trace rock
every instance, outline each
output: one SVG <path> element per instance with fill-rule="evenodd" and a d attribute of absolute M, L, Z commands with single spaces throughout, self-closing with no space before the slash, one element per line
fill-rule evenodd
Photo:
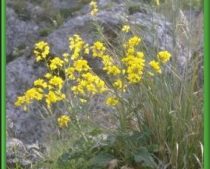
<path fill-rule="evenodd" d="M 47 37 L 47 41 L 51 44 L 53 52 L 60 55 L 64 52 L 68 52 L 68 38 L 74 34 L 80 34 L 82 38 L 86 41 L 90 43 L 99 38 L 96 33 L 96 28 L 93 23 L 97 22 L 103 26 L 103 33 L 109 38 L 113 41 L 116 37 L 116 32 L 121 30 L 120 29 L 124 23 L 128 22 L 132 25 L 135 25 L 140 28 L 140 35 L 142 38 L 144 47 L 149 51 L 151 49 L 163 49 L 171 51 L 173 50 L 171 23 L 167 22 L 164 17 L 150 10 L 145 13 L 145 11 L 137 12 L 130 15 L 124 4 L 120 4 L 115 6 L 110 9 L 102 11 L 98 13 L 97 17 L 92 17 L 88 14 L 82 16 L 78 16 L 68 20 L 64 25 L 54 32 Z M 100 70 L 101 64 L 96 60 L 90 60 L 93 58 L 88 58 L 90 65 L 94 65 L 94 69 Z"/>
<path fill-rule="evenodd" d="M 117 31 L 124 23 L 128 21 L 131 24 L 141 27 L 140 36 L 142 36 L 143 41 L 148 45 L 152 47 L 157 47 L 166 49 L 171 50 L 172 48 L 171 28 L 171 24 L 166 21 L 164 17 L 158 14 L 153 12 L 143 13 L 138 12 L 131 15 L 129 15 L 124 5 L 117 5 L 111 9 L 100 12 L 95 18 L 88 15 L 78 16 L 69 20 L 62 26 L 57 30 L 48 36 L 47 41 L 51 44 L 54 51 L 60 54 L 68 49 L 68 37 L 76 33 L 80 34 L 86 41 L 91 42 L 94 38 L 98 38 L 94 34 L 96 30 L 93 25 L 95 21 L 103 25 L 105 32 L 114 33 L 113 31 Z M 154 37 L 158 37 L 156 41 L 154 41 Z M 152 30 L 153 34 L 150 34 Z"/>
<path fill-rule="evenodd" d="M 39 113 L 35 111 L 32 114 L 24 112 L 22 109 L 14 107 L 14 103 L 15 101 L 17 96 L 22 95 L 24 91 L 28 89 L 32 84 L 34 80 L 44 73 L 45 69 L 42 66 L 35 64 L 33 58 L 20 57 L 7 64 L 6 70 L 7 74 L 6 85 L 7 86 L 6 93 L 7 99 L 6 106 L 7 118 L 8 118 L 10 122 L 7 127 L 8 127 L 8 134 L 14 136 L 18 136 L 17 138 L 21 139 L 25 141 L 32 142 L 36 141 L 35 137 L 36 138 L 39 138 L 41 133 L 39 132 L 40 130 L 40 119 L 37 119 L 36 115 Z"/>
<path fill-rule="evenodd" d="M 14 138 L 9 138 L 7 141 L 7 146 L 6 144 L 7 152 L 6 156 L 7 162 L 6 160 L 7 166 L 7 167 L 11 168 L 15 168 L 17 166 L 27 169 L 32 168 L 32 164 L 42 159 L 43 159 L 43 151 L 42 153 L 40 147 L 38 144 L 28 145 L 24 144 L 21 140 Z"/>
<path fill-rule="evenodd" d="M 12 8 L 7 7 L 6 10 L 7 16 L 6 23 L 7 27 L 6 32 L 7 41 L 6 39 L 7 45 L 6 43 L 7 48 L 6 50 L 7 58 L 7 62 L 11 61 L 12 60 L 16 57 L 20 55 L 29 55 L 30 50 L 27 49 L 31 49 L 33 45 L 36 41 L 38 38 L 38 28 L 39 28 L 34 22 L 30 21 L 25 22 L 25 21 L 19 19 L 17 15 Z"/>
<path fill-rule="evenodd" d="M 68 1 L 64 0 L 52 0 L 51 3 L 53 4 L 54 8 L 61 9 L 67 9 L 71 10 L 77 8 L 79 8 L 82 4 L 83 2 L 79 0 L 72 0 Z"/>
<path fill-rule="evenodd" d="M 94 22 L 97 21 L 100 23 L 104 24 L 105 28 L 105 29 L 112 28 L 112 26 L 117 26 L 125 20 L 123 17 L 125 11 L 121 11 L 125 9 L 123 8 L 118 7 L 112 11 L 103 11 L 95 18 L 91 17 L 89 14 L 81 16 L 78 16 L 69 20 L 62 26 L 57 30 L 48 36 L 47 40 L 52 46 L 53 52 L 56 53 L 60 54 L 68 50 L 68 37 L 76 33 L 81 35 L 86 41 L 91 42 L 97 37 L 93 34 L 95 33 Z M 112 14 L 115 13 L 114 15 Z"/>

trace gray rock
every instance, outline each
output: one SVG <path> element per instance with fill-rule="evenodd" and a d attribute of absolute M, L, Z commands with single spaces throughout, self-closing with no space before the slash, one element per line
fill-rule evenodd
<path fill-rule="evenodd" d="M 40 119 L 37 119 L 36 115 L 39 114 L 34 111 L 34 114 L 27 113 L 23 111 L 23 110 L 14 106 L 14 102 L 15 102 L 17 96 L 22 95 L 24 91 L 28 89 L 32 85 L 33 81 L 43 74 L 45 70 L 42 66 L 35 64 L 34 60 L 32 58 L 20 57 L 7 64 L 6 70 L 7 74 L 6 85 L 7 86 L 6 93 L 6 106 L 7 118 L 8 118 L 10 122 L 7 127 L 8 129 L 8 134 L 14 136 L 19 136 L 16 138 L 19 138 L 29 142 L 33 142 L 37 140 L 34 138 L 40 137 L 40 132 L 39 134 L 40 128 Z"/>
<path fill-rule="evenodd" d="M 9 61 L 13 59 L 19 55 L 25 55 L 26 52 L 28 56 L 30 50 L 26 50 L 27 48 L 31 49 L 38 37 L 38 29 L 39 27 L 33 22 L 29 21 L 25 22 L 25 21 L 19 19 L 17 15 L 12 8 L 8 8 L 7 6 L 6 11 L 6 17 L 7 15 L 6 23 L 7 27 L 6 31 L 7 43 L 7 47 L 6 51 L 7 57 L 7 61 Z M 23 51 L 24 49 L 24 53 Z"/>
<path fill-rule="evenodd" d="M 121 6 L 117 6 L 119 7 L 109 11 L 104 11 L 100 12 L 96 18 L 95 17 L 91 17 L 89 14 L 81 16 L 78 16 L 69 20 L 62 26 L 57 30 L 48 36 L 47 40 L 52 46 L 53 53 L 54 52 L 60 54 L 63 52 L 68 50 L 68 38 L 74 34 L 79 34 L 83 37 L 82 38 L 89 42 L 92 42 L 96 36 L 94 35 L 96 30 L 95 31 L 96 28 L 94 26 L 94 22 L 97 21 L 103 25 L 105 29 L 111 29 L 115 26 L 116 27 L 126 19 L 122 16 L 125 15 L 125 9 Z"/>
<path fill-rule="evenodd" d="M 67 9 L 71 10 L 72 9 L 77 8 L 81 5 L 81 1 L 75 0 L 67 0 L 69 1 L 63 0 L 52 0 L 52 5 L 53 3 L 54 8 L 61 9 Z"/>
<path fill-rule="evenodd" d="M 14 138 L 9 138 L 7 141 L 7 146 L 6 144 L 7 152 L 6 156 L 7 162 L 7 167 L 12 168 L 16 168 L 17 166 L 27 169 L 32 168 L 32 164 L 42 159 L 43 159 L 43 152 L 41 152 L 41 149 L 39 145 L 38 144 L 28 145 L 24 144 L 21 140 Z"/>

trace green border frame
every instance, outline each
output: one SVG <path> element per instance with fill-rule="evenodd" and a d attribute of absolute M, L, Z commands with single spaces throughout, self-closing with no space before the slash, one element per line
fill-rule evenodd
<path fill-rule="evenodd" d="M 204 0 L 204 169 L 209 169 L 210 167 L 209 148 L 210 150 L 209 143 L 209 129 L 210 127 L 209 112 L 210 111 L 209 106 L 210 102 L 209 97 L 210 99 L 209 90 L 209 86 L 210 84 L 209 79 L 210 81 L 209 74 L 209 69 L 210 63 L 209 65 L 210 59 L 209 60 L 210 54 L 210 52 L 209 47 L 210 49 L 209 43 L 210 45 L 209 36 L 210 25 L 209 22 L 210 17 L 209 11 L 210 13 L 209 5 L 210 7 L 210 1 L 208 0 Z"/>
<path fill-rule="evenodd" d="M 6 97 L 6 87 L 5 89 L 6 83 L 6 51 L 5 53 L 6 47 L 6 0 L 1 0 L 1 50 L 2 48 L 1 53 L 1 168 L 4 169 L 6 168 L 6 101 L 5 103 Z"/>
<path fill-rule="evenodd" d="M 210 9 L 209 10 L 210 2 L 209 0 L 204 0 L 204 35 L 205 33 L 204 40 L 204 169 L 209 169 L 210 167 L 209 148 L 210 150 L 209 143 L 209 139 L 210 135 L 209 134 L 210 123 L 209 117 L 210 119 L 209 113 L 210 109 L 209 108 L 210 103 L 209 86 L 210 84 L 209 79 L 210 81 L 209 72 L 210 52 L 209 47 L 210 42 L 209 40 L 210 34 L 209 32 L 210 28 L 209 21 L 210 17 L 209 13 Z M 1 54 L 1 168 L 4 169 L 6 168 L 6 101 L 5 103 L 6 97 L 6 87 L 5 89 L 6 83 L 6 0 L 1 0 L 1 45 L 2 49 Z"/>

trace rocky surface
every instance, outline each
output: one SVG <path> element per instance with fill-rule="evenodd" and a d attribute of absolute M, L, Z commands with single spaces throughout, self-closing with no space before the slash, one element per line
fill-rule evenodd
<path fill-rule="evenodd" d="M 6 49 L 7 57 L 7 62 L 9 62 L 20 56 L 29 56 L 31 49 L 36 41 L 41 38 L 45 37 L 59 26 L 69 16 L 71 17 L 75 11 L 77 11 L 84 6 L 81 1 L 74 0 L 68 1 L 60 0 L 62 1 L 56 0 L 38 1 L 12 0 L 8 0 L 7 2 L 6 15 L 7 19 L 6 20 L 7 30 L 6 28 L 7 44 L 7 51 Z"/>
<path fill-rule="evenodd" d="M 38 27 L 34 22 L 30 21 L 27 22 L 20 20 L 12 8 L 6 8 L 6 17 L 7 15 L 6 23 L 7 27 L 6 31 L 7 43 L 7 51 L 6 49 L 7 55 L 7 61 L 13 60 L 16 56 L 20 55 L 29 54 L 33 44 L 38 38 L 38 33 L 37 35 Z"/>
<path fill-rule="evenodd" d="M 43 159 L 43 155 L 44 149 L 39 145 L 35 143 L 30 145 L 25 144 L 20 140 L 15 138 L 11 138 L 7 140 L 7 156 L 6 154 L 7 162 L 7 167 L 12 168 L 16 168 L 16 167 L 24 169 L 28 169 L 36 162 L 42 159 Z"/>

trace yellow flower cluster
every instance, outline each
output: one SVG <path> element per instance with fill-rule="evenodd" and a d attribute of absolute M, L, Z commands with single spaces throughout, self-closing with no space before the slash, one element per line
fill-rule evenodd
<path fill-rule="evenodd" d="M 158 62 L 154 60 L 153 60 L 149 62 L 149 64 L 156 72 L 161 74 L 162 73 L 159 62 Z"/>
<path fill-rule="evenodd" d="M 49 91 L 49 93 L 45 95 L 46 101 L 48 108 L 50 108 L 53 103 L 56 103 L 65 99 L 65 94 L 61 93 L 61 91 Z"/>
<path fill-rule="evenodd" d="M 68 115 L 61 115 L 57 120 L 58 124 L 60 128 L 68 127 L 68 123 L 69 123 L 71 119 L 70 118 Z"/>
<path fill-rule="evenodd" d="M 171 56 L 171 54 L 167 51 L 160 51 L 157 55 L 158 59 L 163 63 L 165 64 L 166 63 L 170 60 Z"/>
<path fill-rule="evenodd" d="M 107 89 L 107 88 L 104 81 L 99 78 L 98 76 L 93 74 L 93 73 L 88 72 L 83 74 L 82 74 L 81 78 L 78 78 L 77 83 L 77 85 L 76 85 L 71 88 L 74 93 L 74 94 L 85 95 L 92 95 L 105 92 Z"/>
<path fill-rule="evenodd" d="M 89 52 L 89 45 L 85 43 L 79 35 L 73 35 L 75 36 L 68 38 L 70 39 L 70 43 L 69 45 L 72 52 L 72 57 L 71 55 L 72 63 L 69 67 L 68 66 L 65 70 L 68 79 L 72 80 L 76 80 L 76 84 L 74 84 L 71 88 L 74 94 L 81 95 L 92 95 L 105 92 L 107 89 L 105 82 L 92 72 L 90 66 L 89 66 L 87 61 L 80 56 L 83 54 L 88 54 Z M 103 50 L 103 44 L 97 42 L 91 47 L 92 49 L 94 57 L 95 56 L 99 56 Z"/>
<path fill-rule="evenodd" d="M 142 52 L 137 52 L 135 48 L 140 42 L 141 40 L 139 37 L 135 36 L 133 37 L 132 37 L 128 40 L 127 44 L 124 45 L 125 49 L 126 56 L 123 59 L 122 57 L 122 62 L 125 64 L 126 68 L 126 72 L 128 81 L 132 84 L 140 82 L 140 81 L 142 78 L 144 68 L 145 64 L 144 53 Z"/>
<path fill-rule="evenodd" d="M 115 97 L 108 97 L 106 100 L 106 104 L 112 106 L 116 106 L 118 103 L 119 102 L 117 98 Z"/>
<path fill-rule="evenodd" d="M 121 28 L 122 32 L 126 32 L 126 33 L 130 31 L 130 26 L 128 25 L 123 25 L 122 30 Z"/>
<path fill-rule="evenodd" d="M 161 5 L 160 4 L 160 1 L 159 0 L 155 0 L 157 6 Z"/>
<path fill-rule="evenodd" d="M 104 53 L 105 53 L 106 49 L 105 45 L 101 42 L 100 41 L 96 41 L 92 46 L 91 48 L 92 50 L 93 57 L 99 57 L 99 58 L 103 57 Z"/>
<path fill-rule="evenodd" d="M 92 46 L 91 48 L 92 50 L 93 57 L 97 57 L 101 59 L 103 64 L 103 71 L 104 69 L 107 73 L 107 74 L 115 76 L 120 74 L 121 73 L 120 68 L 116 65 L 114 63 L 112 57 L 106 54 L 106 49 L 105 45 L 101 42 L 100 41 L 96 41 Z"/>
<path fill-rule="evenodd" d="M 50 63 L 49 66 L 51 70 L 54 70 L 60 68 L 64 65 L 64 61 L 58 57 L 53 58 L 51 61 L 50 59 Z"/>
<path fill-rule="evenodd" d="M 69 38 L 69 47 L 72 52 L 71 60 L 75 60 L 79 58 L 81 54 L 89 54 L 89 45 L 85 43 L 79 35 L 75 34 L 74 36 Z"/>
<path fill-rule="evenodd" d="M 92 0 L 90 3 L 91 13 L 90 13 L 92 16 L 96 16 L 97 12 L 98 14 L 98 9 L 97 2 L 94 0 Z"/>
<path fill-rule="evenodd" d="M 80 60 L 76 60 L 73 65 L 73 66 L 75 70 L 76 71 L 80 72 L 85 71 L 85 72 L 90 70 L 90 68 L 87 61 L 83 59 L 78 59 Z"/>
<path fill-rule="evenodd" d="M 34 81 L 34 86 L 43 88 L 47 88 L 47 84 L 45 80 L 44 82 L 44 79 L 40 79 L 40 78 Z"/>
<path fill-rule="evenodd" d="M 126 87 L 121 79 L 123 74 L 123 72 L 119 65 L 115 63 L 112 57 L 108 53 L 107 55 L 107 50 L 105 46 L 102 42 L 98 41 L 97 41 L 91 46 L 93 58 L 94 57 L 100 58 L 103 64 L 103 70 L 106 71 L 107 74 L 111 76 L 110 79 L 112 82 L 113 87 L 118 90 L 125 91 L 125 87 Z M 116 106 L 118 102 L 118 101 L 115 96 L 114 96 L 107 98 L 106 103 L 106 104 L 112 106 Z"/>
<path fill-rule="evenodd" d="M 50 75 L 52 74 L 48 73 L 45 75 L 45 79 L 38 79 L 34 81 L 34 87 L 26 91 L 23 96 L 18 97 L 15 103 L 15 106 L 21 106 L 26 110 L 27 105 L 31 104 L 34 101 L 40 101 L 45 100 L 47 107 L 50 108 L 52 103 L 55 103 L 65 99 L 65 94 L 62 93 L 61 90 L 64 84 L 64 82 L 61 77 Z"/>
<path fill-rule="evenodd" d="M 79 35 L 76 34 L 69 38 L 69 45 L 70 53 L 63 53 L 63 59 L 59 57 L 55 57 L 47 62 L 50 71 L 54 72 L 52 73 L 46 73 L 43 78 L 40 78 L 34 81 L 33 87 L 25 92 L 23 96 L 18 97 L 15 103 L 16 106 L 23 106 L 24 109 L 27 109 L 27 105 L 31 104 L 34 101 L 44 101 L 49 109 L 52 104 L 59 102 L 65 99 L 66 97 L 62 90 L 65 84 L 71 84 L 71 88 L 70 88 L 74 95 L 79 95 L 81 103 L 85 103 L 87 100 L 83 99 L 99 93 L 109 92 L 109 96 L 106 100 L 106 104 L 112 106 L 118 106 L 120 95 L 123 95 L 129 85 L 138 83 L 142 80 L 144 72 L 146 72 L 147 66 L 145 66 L 145 57 L 143 52 L 139 51 L 138 46 L 141 42 L 141 38 L 135 35 L 129 38 L 128 39 L 123 46 L 124 48 L 124 53 L 122 59 L 119 55 L 118 60 L 114 59 L 111 53 L 103 42 L 99 41 L 94 42 L 91 46 L 84 41 Z M 87 60 L 84 59 L 84 55 L 91 55 L 95 58 L 100 59 L 103 64 L 103 69 L 106 73 L 111 83 L 108 88 L 104 81 L 94 73 L 89 65 Z M 147 64 L 155 71 L 153 72 L 161 73 L 161 65 L 166 63 L 171 59 L 171 54 L 167 51 L 160 51 L 157 55 L 157 60 L 152 60 Z M 36 43 L 35 46 L 34 53 L 37 61 L 45 60 L 49 56 L 50 49 L 47 43 L 43 41 Z M 65 115 L 58 118 L 58 123 L 60 127 L 67 127 L 70 118 Z M 65 75 L 65 81 L 57 75 L 53 75 L 55 71 L 57 69 L 64 69 Z M 95 15 L 97 11 L 97 6 L 95 1 L 91 1 L 92 10 L 93 14 Z M 125 24 L 122 28 L 122 32 L 130 32 L 130 26 Z M 148 73 L 153 76 L 154 75 L 149 69 Z M 121 91 L 119 94 L 114 93 Z"/>
<path fill-rule="evenodd" d="M 60 91 L 62 89 L 64 82 L 61 77 L 57 76 L 52 76 L 49 80 L 49 89 L 55 89 L 55 88 L 59 90 Z"/>
<path fill-rule="evenodd" d="M 50 48 L 47 42 L 41 41 L 35 44 L 34 53 L 36 60 L 36 61 L 40 61 L 46 59 L 46 58 L 49 54 L 50 52 Z"/>
<path fill-rule="evenodd" d="M 68 64 L 69 62 L 69 58 L 71 56 L 67 53 L 63 53 L 63 55 L 62 55 L 64 59 L 64 62 Z"/>
<path fill-rule="evenodd" d="M 77 74 L 78 76 L 80 72 L 81 73 L 89 71 L 91 68 L 89 66 L 87 61 L 83 59 L 77 59 L 79 60 L 74 60 L 73 63 L 73 65 L 65 69 L 65 72 L 67 76 L 70 80 L 75 80 L 76 76 Z"/>
<path fill-rule="evenodd" d="M 155 72 L 159 73 L 160 74 L 162 73 L 160 65 L 161 63 L 165 64 L 166 63 L 170 60 L 171 56 L 171 54 L 167 51 L 160 51 L 157 55 L 157 57 L 158 61 L 153 60 L 149 62 L 149 64 Z"/>
<path fill-rule="evenodd" d="M 138 44 L 139 46 L 139 44 L 141 41 L 140 37 L 136 36 L 134 36 L 130 38 L 125 46 L 128 48 L 135 48 Z"/>
<path fill-rule="evenodd" d="M 43 90 L 40 88 L 32 88 L 28 90 L 24 93 L 24 95 L 23 96 L 19 96 L 16 101 L 15 104 L 15 106 L 23 106 L 24 110 L 28 109 L 27 108 L 27 105 L 32 103 L 34 101 L 39 101 L 43 99 Z"/>
<path fill-rule="evenodd" d="M 75 80 L 75 69 L 73 67 L 69 67 L 65 69 L 65 72 L 67 76 L 70 80 Z"/>
<path fill-rule="evenodd" d="M 119 90 L 123 88 L 123 83 L 121 79 L 117 79 L 113 84 L 113 85 L 116 89 L 120 89 Z"/>

